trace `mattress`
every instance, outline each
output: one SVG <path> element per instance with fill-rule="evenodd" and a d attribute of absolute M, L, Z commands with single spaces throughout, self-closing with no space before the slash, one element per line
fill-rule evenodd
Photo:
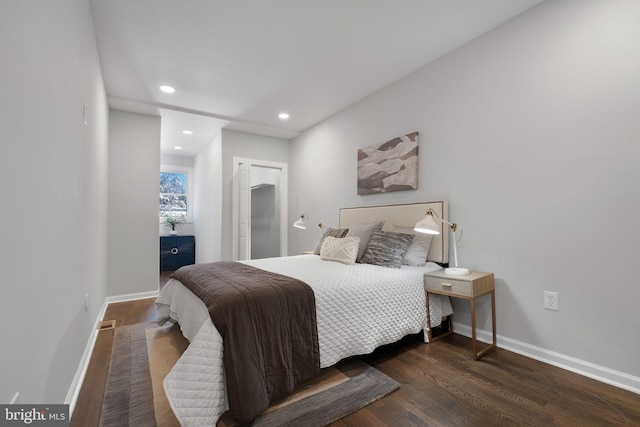
<path fill-rule="evenodd" d="M 322 260 L 316 255 L 297 256 L 245 261 L 249 265 L 302 280 L 313 289 L 316 301 L 317 324 L 321 368 L 328 367 L 347 357 L 370 353 L 379 346 L 397 341 L 406 335 L 424 331 L 426 320 L 423 273 L 442 268 L 433 262 L 423 267 L 403 266 L 400 270 L 365 264 L 347 265 Z M 228 407 L 223 365 L 223 340 L 212 321 L 204 303 L 179 282 L 171 278 L 160 293 L 156 303 L 158 307 L 158 322 L 162 324 L 167 321 L 178 322 L 185 337 L 190 341 L 190 345 L 164 380 L 165 391 L 174 413 L 183 426 L 213 426 Z M 448 298 L 434 295 L 430 299 L 430 312 L 433 327 L 438 326 L 441 318 L 453 312 Z"/>

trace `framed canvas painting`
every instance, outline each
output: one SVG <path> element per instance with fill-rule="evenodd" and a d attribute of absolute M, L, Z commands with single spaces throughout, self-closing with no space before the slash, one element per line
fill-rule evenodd
<path fill-rule="evenodd" d="M 392 139 L 380 145 L 362 148 L 358 150 L 358 179 L 357 194 L 361 195 L 406 190 L 416 190 L 418 186 L 418 131 Z"/>

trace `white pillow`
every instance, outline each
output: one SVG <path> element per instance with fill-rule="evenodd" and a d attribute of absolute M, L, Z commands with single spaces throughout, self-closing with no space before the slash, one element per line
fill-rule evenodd
<path fill-rule="evenodd" d="M 335 261 L 345 264 L 350 265 L 354 264 L 358 255 L 360 239 L 359 237 L 347 237 L 339 238 L 328 236 L 324 240 L 320 250 L 320 256 L 322 260 Z"/>
<path fill-rule="evenodd" d="M 432 239 L 432 235 L 423 233 L 417 233 L 412 229 L 414 228 L 392 225 L 392 231 L 407 234 L 413 234 L 414 238 L 408 250 L 403 259 L 402 264 L 412 266 L 425 266 Z"/>

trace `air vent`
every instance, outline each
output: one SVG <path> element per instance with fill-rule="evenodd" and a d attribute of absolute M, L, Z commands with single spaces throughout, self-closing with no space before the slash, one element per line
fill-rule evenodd
<path fill-rule="evenodd" d="M 98 329 L 100 331 L 106 330 L 113 329 L 115 328 L 116 322 L 115 320 L 109 320 L 105 321 L 102 321 L 99 326 Z"/>

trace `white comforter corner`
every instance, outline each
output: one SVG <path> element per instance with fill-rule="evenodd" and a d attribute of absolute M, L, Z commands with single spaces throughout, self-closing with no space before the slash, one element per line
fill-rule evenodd
<path fill-rule="evenodd" d="M 255 267 L 296 278 L 305 282 L 313 289 L 315 295 L 321 368 L 328 367 L 347 357 L 369 353 L 381 345 L 394 342 L 409 334 L 421 332 L 426 326 L 423 273 L 441 268 L 436 264 L 428 263 L 426 267 L 408 267 L 393 269 L 364 264 L 348 265 L 325 261 L 314 255 L 299 256 L 242 261 Z M 190 345 L 164 380 L 165 391 L 174 413 L 183 426 L 214 426 L 221 415 L 228 407 L 222 357 L 223 351 L 222 338 L 215 327 L 203 302 L 176 280 L 169 280 L 157 298 L 159 323 L 170 320 L 178 322 Z M 443 315 L 451 314 L 452 310 L 448 298 L 430 298 L 430 314 L 434 326 L 438 325 Z"/>

